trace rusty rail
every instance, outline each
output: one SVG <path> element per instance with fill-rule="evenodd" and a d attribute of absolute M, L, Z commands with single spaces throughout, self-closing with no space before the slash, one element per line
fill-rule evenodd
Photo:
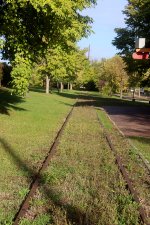
<path fill-rule="evenodd" d="M 127 184 L 127 187 L 133 197 L 134 201 L 138 203 L 139 205 L 139 211 L 142 222 L 146 225 L 150 225 L 150 222 L 149 224 L 148 219 L 146 213 L 144 209 L 141 205 L 140 199 L 139 199 L 137 191 L 135 190 L 132 184 L 132 182 L 127 173 L 124 167 L 121 159 L 120 156 L 118 156 L 117 152 L 114 147 L 114 145 L 113 145 L 109 136 L 106 131 L 106 130 L 103 125 L 98 115 L 98 112 L 97 114 L 98 120 L 100 124 L 103 128 L 105 137 L 110 148 L 113 152 L 116 160 L 116 163 L 123 177 Z"/>
<path fill-rule="evenodd" d="M 135 149 L 136 153 L 140 159 L 141 159 L 143 163 L 146 168 L 147 169 L 148 169 L 149 174 L 150 172 L 150 163 L 142 154 L 139 149 L 135 147 L 131 141 L 125 137 L 124 133 L 120 130 L 116 124 L 111 118 L 108 114 L 105 109 L 101 108 L 101 110 L 105 112 L 108 118 L 112 123 L 118 131 L 122 137 L 124 137 L 133 148 Z"/>
<path fill-rule="evenodd" d="M 43 161 L 42 165 L 37 174 L 32 182 L 30 186 L 29 191 L 21 205 L 18 211 L 15 216 L 13 221 L 13 225 L 18 225 L 20 220 L 25 214 L 27 211 L 28 210 L 31 198 L 33 198 L 34 195 L 39 185 L 39 180 L 40 182 L 41 175 L 45 169 L 46 169 L 49 164 L 51 159 L 55 152 L 59 142 L 59 140 L 69 119 L 76 104 L 75 102 L 74 106 L 73 106 L 65 119 L 63 124 L 57 134 L 51 146 L 47 156 L 46 156 L 44 161 Z"/>

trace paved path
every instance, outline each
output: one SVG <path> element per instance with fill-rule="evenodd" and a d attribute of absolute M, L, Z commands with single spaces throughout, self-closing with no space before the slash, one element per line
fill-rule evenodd
<path fill-rule="evenodd" d="M 134 136 L 149 137 L 150 139 L 150 107 L 148 106 L 141 107 L 141 106 L 136 107 L 124 106 L 119 106 L 121 107 L 115 106 L 105 106 L 104 108 L 109 115 L 111 119 L 115 122 L 119 129 L 127 136 Z"/>

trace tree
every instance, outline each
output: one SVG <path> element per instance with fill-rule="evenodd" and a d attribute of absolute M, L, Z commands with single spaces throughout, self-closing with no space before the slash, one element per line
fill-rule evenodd
<path fill-rule="evenodd" d="M 116 86 L 116 90 L 120 92 L 120 98 L 122 98 L 122 94 L 123 90 L 125 90 L 127 88 L 128 80 L 128 76 L 126 70 L 126 65 L 124 61 L 120 56 L 117 55 L 115 56 L 111 59 L 112 67 L 113 74 L 114 80 Z"/>
<path fill-rule="evenodd" d="M 128 0 L 128 4 L 126 6 L 124 11 L 123 12 L 125 15 L 125 19 L 126 27 L 124 28 L 116 28 L 115 31 L 117 35 L 113 41 L 112 42 L 115 47 L 119 50 L 119 54 L 123 57 L 126 63 L 127 67 L 128 73 L 130 73 L 130 80 L 131 84 L 133 83 L 136 85 L 140 85 L 140 81 L 144 78 L 145 73 L 149 67 L 149 62 L 145 60 L 133 60 L 132 58 L 132 54 L 135 50 L 135 37 L 142 37 L 149 38 L 150 36 L 150 23 L 149 19 L 150 13 L 150 0 L 140 0 L 142 1 L 136 0 Z M 134 78 L 136 73 L 136 81 Z M 133 77 L 133 82 L 132 80 Z"/>
<path fill-rule="evenodd" d="M 1 88 L 1 83 L 3 75 L 3 63 L 0 63 L 0 86 Z"/>
<path fill-rule="evenodd" d="M 85 49 L 78 51 L 78 52 L 76 56 L 75 63 L 76 79 L 76 81 L 75 82 L 77 87 L 83 86 L 88 88 L 89 90 L 90 86 L 90 82 L 91 84 L 95 81 L 93 80 L 94 76 L 94 71 L 91 63 L 86 55 L 86 54 L 88 50 L 89 49 Z"/>
<path fill-rule="evenodd" d="M 68 52 L 64 51 L 61 46 L 58 46 L 53 49 L 49 49 L 45 55 L 45 57 L 39 60 L 38 67 L 38 72 L 39 72 L 44 75 L 43 76 L 47 77 L 46 81 L 49 83 L 50 80 L 58 83 L 68 83 L 68 87 L 69 85 L 71 89 L 72 87 L 72 83 L 75 83 L 80 86 L 81 84 L 86 83 L 89 81 L 90 77 L 90 63 L 88 59 L 85 54 L 86 54 L 87 49 L 83 50 L 81 50 L 76 46 Z M 47 93 L 49 93 L 48 89 L 47 88 Z M 60 85 L 61 87 L 64 85 Z"/>
<path fill-rule="evenodd" d="M 32 68 L 30 62 L 31 61 L 29 61 L 18 54 L 17 55 L 15 61 L 15 63 L 13 65 L 13 69 L 11 75 L 12 79 L 12 86 L 15 90 L 15 93 L 21 96 L 25 96 L 26 92 L 27 93 L 29 86 L 29 82 L 31 74 Z"/>
<path fill-rule="evenodd" d="M 127 73 L 125 69 L 126 66 L 123 59 L 119 56 L 117 55 L 109 59 L 104 59 L 100 62 L 94 62 L 93 66 L 94 66 L 95 69 L 94 70 L 96 74 L 96 79 L 97 85 L 99 88 L 99 90 L 109 95 L 111 95 L 111 94 L 119 91 L 120 92 L 120 96 L 122 99 L 122 91 L 127 87 L 127 83 L 128 79 Z"/>
<path fill-rule="evenodd" d="M 3 86 L 7 87 L 5 86 L 10 86 L 11 78 L 10 76 L 11 70 L 12 69 L 11 66 L 4 62 L 0 62 L 0 88 L 2 84 Z"/>
<path fill-rule="evenodd" d="M 61 45 L 64 50 L 67 51 L 74 47 L 74 43 L 90 33 L 91 29 L 90 24 L 93 20 L 87 16 L 81 15 L 81 11 L 86 7 L 90 7 L 96 3 L 96 0 L 83 0 L 77 1 L 67 0 L 57 0 L 53 1 L 45 0 L 46 1 L 40 0 L 2 0 L 0 3 L 0 36 L 2 36 L 4 41 L 2 52 L 5 59 L 9 59 L 13 67 L 14 68 L 12 72 L 14 80 L 13 85 L 19 89 L 18 94 L 26 91 L 27 89 L 29 79 L 31 74 L 28 73 L 33 62 L 37 60 L 39 57 L 43 57 L 47 49 L 53 49 L 56 47 Z M 27 73 L 21 75 L 20 85 L 19 87 L 18 81 L 19 75 L 17 67 L 19 56 L 21 60 L 23 67 L 27 69 Z M 29 68 L 26 68 L 28 64 Z M 20 72 L 24 72 L 21 69 Z M 21 79 L 24 77 L 26 79 Z"/>
<path fill-rule="evenodd" d="M 82 36 L 86 36 L 90 30 L 89 22 L 93 22 L 90 17 L 80 15 L 80 11 L 87 7 L 89 7 L 93 4 L 95 4 L 95 0 L 85 0 L 77 1 L 73 2 L 72 0 L 58 0 L 54 1 L 44 0 L 46 1 L 40 0 L 23 0 L 2 0 L 0 4 L 0 20 L 1 24 L 0 35 L 4 37 L 5 41 L 3 50 L 3 54 L 6 58 L 11 60 L 15 58 L 15 54 L 19 52 L 23 52 L 25 57 L 27 56 L 33 59 L 39 54 L 41 55 L 41 51 L 50 46 L 53 46 L 60 43 L 65 47 L 71 46 L 73 41 L 79 40 Z"/>

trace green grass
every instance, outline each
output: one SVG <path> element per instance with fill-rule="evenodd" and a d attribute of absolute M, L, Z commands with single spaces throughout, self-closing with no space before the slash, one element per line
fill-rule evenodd
<path fill-rule="evenodd" d="M 131 136 L 133 137 L 128 137 L 129 141 L 130 139 L 131 144 L 132 144 L 136 147 L 136 151 L 138 154 L 138 152 L 142 153 L 142 154 L 150 163 L 150 138 L 139 137 L 135 137 Z M 99 109 L 98 112 L 99 118 L 100 116 L 101 121 L 104 126 L 109 132 L 113 132 L 113 129 L 115 125 L 114 126 L 112 122 L 109 118 L 107 114 L 103 109 Z"/>
<path fill-rule="evenodd" d="M 98 109 L 98 114 L 103 125 L 107 130 L 112 131 L 112 130 L 114 126 L 108 117 L 108 116 L 104 110 L 102 109 Z"/>
<path fill-rule="evenodd" d="M 118 172 L 114 157 L 107 144 L 103 134 L 103 130 L 100 126 L 97 119 L 96 110 L 93 108 L 85 106 L 79 104 L 74 110 L 71 118 L 68 123 L 59 145 L 57 151 L 48 168 L 44 173 L 41 181 L 41 185 L 36 194 L 40 200 L 45 202 L 42 208 L 37 202 L 37 197 L 31 202 L 29 211 L 26 215 L 26 218 L 31 224 L 34 223 L 34 215 L 38 215 L 39 211 L 41 216 L 47 215 L 51 215 L 52 219 L 51 224 L 72 225 L 82 225 L 86 224 L 93 225 L 106 225 L 110 224 L 117 225 L 136 225 L 140 224 L 137 210 L 138 206 L 133 200 L 131 196 L 125 188 L 125 183 L 122 177 Z M 32 213 L 33 217 L 29 218 Z"/>
<path fill-rule="evenodd" d="M 131 142 L 128 141 L 128 138 L 124 137 L 113 124 L 112 122 L 107 115 L 105 111 L 99 110 L 97 110 L 100 118 L 106 130 L 110 137 L 111 141 L 112 142 L 117 153 L 122 159 L 123 164 L 132 182 L 133 187 L 135 188 L 138 193 L 140 199 L 142 199 L 142 205 L 148 213 L 149 212 L 150 192 L 149 185 L 149 174 L 142 161 L 139 157 L 138 153 L 142 153 L 142 154 L 145 158 L 150 159 L 149 157 L 149 153 L 150 139 L 147 138 L 131 137 L 129 139 Z M 136 150 L 133 146 L 132 142 L 137 148 Z M 149 220 L 148 220 L 150 223 L 150 218 L 148 216 Z"/>
<path fill-rule="evenodd" d="M 76 94 L 72 94 L 74 98 L 69 98 L 69 93 L 67 93 L 68 97 L 55 93 L 48 95 L 41 92 L 30 92 L 27 98 L 24 99 L 16 96 L 10 95 L 10 92 L 6 89 L 2 89 L 0 92 L 0 156 L 1 160 L 0 167 L 1 174 L 0 175 L 0 222 L 4 223 L 5 220 L 11 221 L 17 210 L 19 205 L 28 191 L 29 183 L 31 182 L 32 176 L 36 173 L 48 151 L 51 144 L 57 132 L 74 102 Z"/>
<path fill-rule="evenodd" d="M 150 162 L 150 138 L 138 137 L 129 137 L 129 139 L 134 146 L 136 147 L 137 151 L 141 152 L 144 157 Z"/>
<path fill-rule="evenodd" d="M 64 119 L 71 108 L 77 97 L 80 99 L 84 98 L 84 102 L 76 108 L 76 112 L 67 127 L 57 153 L 49 168 L 44 174 L 41 180 L 43 187 L 36 193 L 36 197 L 31 204 L 31 214 L 21 221 L 21 225 L 36 224 L 42 225 L 51 224 L 73 224 L 74 220 L 79 225 L 85 220 L 93 225 L 103 224 L 111 224 L 115 225 L 138 224 L 138 217 L 137 206 L 132 200 L 132 198 L 125 189 L 125 184 L 121 176 L 118 176 L 118 170 L 115 164 L 113 155 L 108 148 L 103 136 L 103 132 L 98 125 L 97 118 L 93 109 L 87 106 L 101 107 L 104 105 L 135 105 L 139 104 L 114 98 L 103 97 L 96 93 L 74 91 L 70 92 L 66 91 L 59 94 L 55 92 L 49 95 L 45 94 L 42 89 L 32 89 L 27 98 L 22 98 L 11 95 L 7 89 L 0 89 L 0 159 L 1 157 L 0 169 L 1 173 L 0 178 L 0 224 L 5 224 L 10 225 L 13 218 L 26 194 L 28 193 L 29 185 L 34 175 L 39 169 L 44 158 L 47 153 L 52 142 Z M 104 111 L 97 110 L 106 128 L 110 133 L 116 132 L 112 124 L 108 119 Z M 120 146 L 124 146 L 121 138 L 117 136 Z M 128 168 L 132 171 L 132 161 L 129 162 Z M 131 154 L 133 159 L 135 156 Z"/>

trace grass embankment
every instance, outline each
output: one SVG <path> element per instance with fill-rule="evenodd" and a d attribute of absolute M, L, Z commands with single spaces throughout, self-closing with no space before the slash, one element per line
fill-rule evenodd
<path fill-rule="evenodd" d="M 113 154 L 109 148 L 97 118 L 96 111 L 94 108 L 86 106 L 87 100 L 76 107 L 62 137 L 56 153 L 52 160 L 41 181 L 41 186 L 38 190 L 35 198 L 31 201 L 30 208 L 25 218 L 21 221 L 20 225 L 47 225 L 45 224 L 78 225 L 131 225 L 140 224 L 139 220 L 138 207 L 136 203 L 132 201 L 132 197 L 125 188 L 125 183 L 117 168 Z"/>
<path fill-rule="evenodd" d="M 47 95 L 43 93 L 30 92 L 28 97 L 24 99 L 15 96 L 11 96 L 9 92 L 5 89 L 1 89 L 0 92 L 0 157 L 1 161 L 0 166 L 0 216 L 0 224 L 10 224 L 21 202 L 28 191 L 30 181 L 39 168 L 45 156 L 49 150 L 50 145 L 52 142 L 65 117 L 69 111 L 72 105 L 76 101 L 72 98 L 68 98 L 57 94 Z"/>
<path fill-rule="evenodd" d="M 145 153 L 147 152 L 146 156 L 148 156 L 148 152 L 149 150 L 148 148 L 144 148 L 145 144 L 144 142 L 144 144 L 140 141 L 144 139 L 144 138 L 133 137 L 133 139 L 138 140 L 139 142 L 137 146 L 139 147 L 140 144 L 141 148 L 139 149 L 135 149 L 130 143 L 127 138 L 121 135 L 117 129 L 112 123 L 109 119 L 107 115 L 104 111 L 99 110 L 98 112 L 99 116 L 100 117 L 103 124 L 111 138 L 111 140 L 115 148 L 120 156 L 121 156 L 123 164 L 129 176 L 132 181 L 133 186 L 139 195 L 140 200 L 143 207 L 147 213 L 148 218 L 150 223 L 150 191 L 149 187 L 150 179 L 149 174 L 147 169 L 145 168 L 143 163 L 138 155 L 141 151 L 142 155 L 145 149 Z M 149 139 L 145 139 L 147 140 L 146 144 L 148 144 Z"/>
<path fill-rule="evenodd" d="M 129 139 L 133 145 L 137 148 L 137 151 L 140 151 L 146 159 L 150 162 L 150 138 L 138 137 L 129 137 Z"/>
<path fill-rule="evenodd" d="M 142 154 L 145 158 L 146 159 L 150 162 L 150 138 L 146 138 L 142 137 L 130 136 L 131 137 L 126 137 L 126 139 L 128 139 L 130 144 L 131 144 L 132 147 L 133 145 L 134 152 L 138 153 L 138 152 Z M 103 123 L 103 124 L 108 131 L 112 133 L 113 133 L 114 128 L 117 132 L 117 129 L 115 129 L 115 125 L 112 122 L 108 117 L 108 116 L 105 111 L 101 110 L 100 109 L 99 113 L 101 120 Z"/>
<path fill-rule="evenodd" d="M 132 136 L 127 138 L 131 141 L 131 145 L 132 143 L 137 149 L 137 150 L 141 152 L 146 159 L 150 162 L 150 138 L 139 137 Z M 143 103 L 144 102 L 137 102 L 139 101 L 133 102 L 132 101 L 126 102 L 126 105 L 135 106 L 140 106 L 138 107 L 144 106 L 148 106 L 149 108 L 149 104 L 148 100 Z M 117 98 L 118 100 L 118 97 Z M 105 121 L 104 122 L 105 124 Z"/>

